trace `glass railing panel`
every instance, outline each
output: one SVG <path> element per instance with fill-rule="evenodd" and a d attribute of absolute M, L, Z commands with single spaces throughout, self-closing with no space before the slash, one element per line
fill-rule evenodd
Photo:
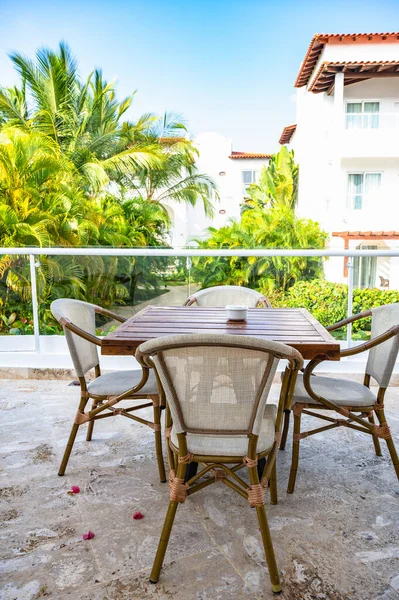
<path fill-rule="evenodd" d="M 37 275 L 40 306 L 40 334 L 45 335 L 61 334 L 62 329 L 51 313 L 50 307 L 52 301 L 58 298 L 73 298 L 101 306 L 110 310 L 126 318 L 132 316 L 147 305 L 182 305 L 191 293 L 189 278 L 189 263 L 186 258 L 151 256 L 48 256 L 41 256 Z M 109 318 L 98 314 L 96 322 L 98 335 L 104 335 L 117 326 L 117 321 L 111 322 Z"/>
<path fill-rule="evenodd" d="M 383 304 L 399 301 L 399 285 L 395 285 L 395 257 L 375 256 L 354 258 L 352 272 L 347 267 L 348 259 L 343 257 L 227 256 L 176 257 L 148 256 L 50 255 L 35 256 L 40 330 L 41 335 L 61 334 L 62 330 L 51 314 L 50 305 L 54 299 L 64 297 L 75 298 L 103 306 L 125 317 L 131 316 L 147 305 L 169 306 L 182 305 L 191 294 L 202 288 L 217 285 L 235 285 L 251 287 L 268 297 L 272 306 L 302 307 L 308 309 L 325 327 L 347 317 L 349 272 L 353 279 L 352 314 Z M 1 349 L 6 343 L 7 349 L 34 350 L 33 335 L 34 330 L 32 305 L 29 255 L 2 256 L 2 277 L 0 281 L 0 327 Z M 370 338 L 370 321 L 366 320 L 352 325 L 352 340 L 356 342 Z M 117 324 L 99 316 L 97 334 L 104 334 Z M 332 333 L 338 340 L 346 340 L 348 333 L 345 327 Z"/>
<path fill-rule="evenodd" d="M 35 348 L 33 335 L 34 333 L 29 255 L 0 255 L 0 351 L 33 351 Z"/>
<path fill-rule="evenodd" d="M 353 294 L 353 314 L 369 309 L 388 304 L 399 302 L 399 281 L 396 276 L 398 259 L 394 257 L 375 256 L 354 257 L 353 282 L 354 289 Z M 371 334 L 371 317 L 354 323 L 352 327 L 352 339 L 356 341 L 369 339 Z"/>
<path fill-rule="evenodd" d="M 253 288 L 268 298 L 273 307 L 305 308 L 319 320 L 325 327 L 347 317 L 348 296 L 346 260 L 342 257 L 281 257 L 277 256 L 255 257 L 218 257 L 193 257 L 191 273 L 192 285 L 200 288 L 218 285 L 241 285 Z M 334 332 L 334 337 L 340 340 L 346 339 L 346 327 Z"/>

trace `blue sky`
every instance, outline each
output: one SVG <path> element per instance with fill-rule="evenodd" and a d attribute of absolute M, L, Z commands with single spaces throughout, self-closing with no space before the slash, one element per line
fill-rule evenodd
<path fill-rule="evenodd" d="M 234 150 L 271 152 L 278 149 L 278 140 L 282 127 L 295 121 L 295 100 L 293 84 L 300 64 L 313 34 L 319 32 L 385 32 L 399 29 L 399 0 L 360 1 L 238 0 L 95 0 L 28 0 L 0 0 L 0 85 L 12 85 L 17 81 L 6 53 L 15 49 L 31 56 L 39 46 L 56 47 L 60 39 L 65 39 L 78 59 L 81 73 L 84 77 L 96 66 L 102 66 L 106 79 L 118 79 L 118 94 L 121 98 L 138 89 L 129 118 L 134 119 L 144 112 L 162 113 L 166 110 L 182 114 L 193 134 L 205 131 L 216 131 L 233 139 Z"/>

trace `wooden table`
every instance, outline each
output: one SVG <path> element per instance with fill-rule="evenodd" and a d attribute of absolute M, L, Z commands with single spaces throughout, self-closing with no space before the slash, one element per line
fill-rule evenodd
<path fill-rule="evenodd" d="M 213 333 L 247 335 L 282 342 L 297 349 L 305 359 L 311 359 L 320 354 L 324 354 L 331 360 L 339 360 L 340 345 L 320 323 L 306 309 L 284 308 L 257 308 L 248 310 L 248 318 L 246 322 L 227 322 L 225 308 L 197 307 L 168 307 L 148 306 L 129 319 L 115 330 L 103 338 L 101 349 L 102 355 L 133 355 L 140 344 L 153 338 L 180 333 Z"/>

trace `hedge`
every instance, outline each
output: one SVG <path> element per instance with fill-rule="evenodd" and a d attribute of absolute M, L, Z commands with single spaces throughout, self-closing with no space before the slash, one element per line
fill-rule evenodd
<path fill-rule="evenodd" d="M 285 294 L 276 292 L 270 299 L 273 306 L 306 308 L 310 312 L 326 327 L 347 317 L 347 298 L 348 290 L 347 285 L 334 283 L 321 279 L 311 281 L 300 281 L 293 285 Z M 391 303 L 399 302 L 399 290 L 385 290 L 364 288 L 353 290 L 353 315 L 364 310 Z M 371 319 L 369 318 L 353 323 L 353 332 L 369 332 L 371 327 Z"/>

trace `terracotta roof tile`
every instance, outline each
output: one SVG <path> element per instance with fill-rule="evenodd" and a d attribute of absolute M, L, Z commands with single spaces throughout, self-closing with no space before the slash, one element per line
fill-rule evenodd
<path fill-rule="evenodd" d="M 283 131 L 278 142 L 282 145 L 288 144 L 296 130 L 297 125 L 295 124 L 288 126 L 284 127 Z"/>
<path fill-rule="evenodd" d="M 343 231 L 341 232 L 332 232 L 332 236 L 335 237 L 347 238 L 358 239 L 364 238 L 371 239 L 390 239 L 399 238 L 399 231 Z"/>
<path fill-rule="evenodd" d="M 311 41 L 297 76 L 294 86 L 301 87 L 307 84 L 317 62 L 323 49 L 326 44 L 355 43 L 390 43 L 399 41 L 399 32 L 389 32 L 385 33 L 352 33 L 330 34 L 315 34 Z"/>
<path fill-rule="evenodd" d="M 231 159 L 270 159 L 272 155 L 271 154 L 257 153 L 250 153 L 244 152 L 232 151 L 231 155 L 228 157 Z"/>

